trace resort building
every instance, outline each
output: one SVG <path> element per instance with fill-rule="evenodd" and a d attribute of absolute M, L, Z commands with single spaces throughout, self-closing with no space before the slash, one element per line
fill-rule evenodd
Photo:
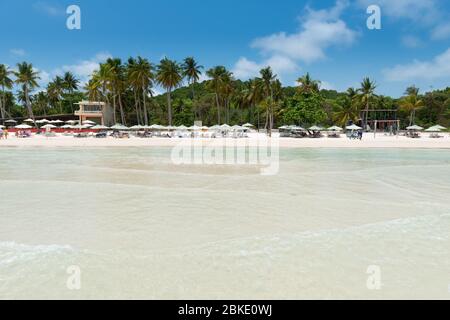
<path fill-rule="evenodd" d="M 79 110 L 75 111 L 75 115 L 79 117 L 80 123 L 88 120 L 104 126 L 110 126 L 114 125 L 114 118 L 113 109 L 107 104 L 103 102 L 82 101 L 75 104 L 79 106 Z"/>

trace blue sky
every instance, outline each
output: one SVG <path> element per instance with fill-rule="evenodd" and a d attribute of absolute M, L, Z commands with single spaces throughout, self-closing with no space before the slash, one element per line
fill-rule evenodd
<path fill-rule="evenodd" d="M 12 66 L 21 61 L 31 62 L 41 73 L 41 84 L 45 85 L 54 76 L 68 70 L 73 72 L 84 81 L 103 59 L 112 56 L 123 58 L 141 55 L 156 63 L 164 56 L 179 60 L 194 55 L 205 68 L 221 64 L 232 70 L 237 78 L 245 79 L 256 75 L 260 68 L 270 64 L 286 85 L 293 85 L 298 77 L 307 71 L 323 82 L 323 87 L 341 90 L 358 85 L 363 77 L 369 76 L 377 82 L 379 93 L 397 97 L 402 95 L 408 85 L 416 84 L 424 91 L 450 86 L 450 2 L 443 0 L 339 0 L 335 1 L 265 0 L 230 0 L 226 1 L 182 0 L 165 1 L 161 0 L 96 0 L 66 1 L 44 0 L 2 0 L 0 4 L 0 25 L 2 31 L 0 45 L 0 62 Z M 370 30 L 366 27 L 367 7 L 371 4 L 378 4 L 382 11 L 382 30 Z M 68 30 L 66 26 L 66 8 L 73 3 L 81 8 L 82 30 Z"/>

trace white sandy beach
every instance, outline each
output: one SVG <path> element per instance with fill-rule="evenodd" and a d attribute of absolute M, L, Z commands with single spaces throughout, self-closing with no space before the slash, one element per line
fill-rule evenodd
<path fill-rule="evenodd" d="M 427 134 L 419 139 L 412 139 L 401 136 L 386 136 L 379 133 L 375 138 L 373 134 L 366 134 L 362 141 L 356 140 L 349 140 L 344 134 L 340 139 L 332 138 L 309 139 L 279 138 L 278 134 L 274 134 L 273 138 L 277 140 L 277 144 L 282 148 L 392 148 L 415 149 L 450 149 L 450 136 L 446 132 L 441 139 L 430 138 Z M 59 135 L 51 138 L 46 138 L 42 136 L 34 136 L 30 138 L 19 138 L 12 135 L 6 140 L 0 140 L 0 147 L 146 147 L 172 147 L 177 145 L 182 142 L 195 141 L 188 139 L 152 138 L 146 139 L 132 137 L 129 139 L 117 139 L 109 137 L 105 139 L 86 138 L 78 139 L 68 136 Z M 236 146 L 252 146 L 267 138 L 264 134 L 251 133 L 249 138 L 241 139 L 194 139 L 198 142 L 207 145 L 212 143 Z"/>

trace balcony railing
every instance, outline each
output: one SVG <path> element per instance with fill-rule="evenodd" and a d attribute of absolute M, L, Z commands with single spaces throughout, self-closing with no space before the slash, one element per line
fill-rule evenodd
<path fill-rule="evenodd" d="M 78 114 L 101 114 L 103 110 L 102 107 L 96 106 L 83 106 L 82 108 L 81 106 L 79 110 L 74 113 Z"/>

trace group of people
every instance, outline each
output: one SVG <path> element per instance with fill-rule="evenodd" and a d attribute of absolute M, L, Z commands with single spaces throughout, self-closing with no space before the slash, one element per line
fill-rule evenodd
<path fill-rule="evenodd" d="M 4 130 L 0 128 L 0 139 L 8 139 L 8 137 L 9 133 L 7 129 L 4 129 Z"/>

